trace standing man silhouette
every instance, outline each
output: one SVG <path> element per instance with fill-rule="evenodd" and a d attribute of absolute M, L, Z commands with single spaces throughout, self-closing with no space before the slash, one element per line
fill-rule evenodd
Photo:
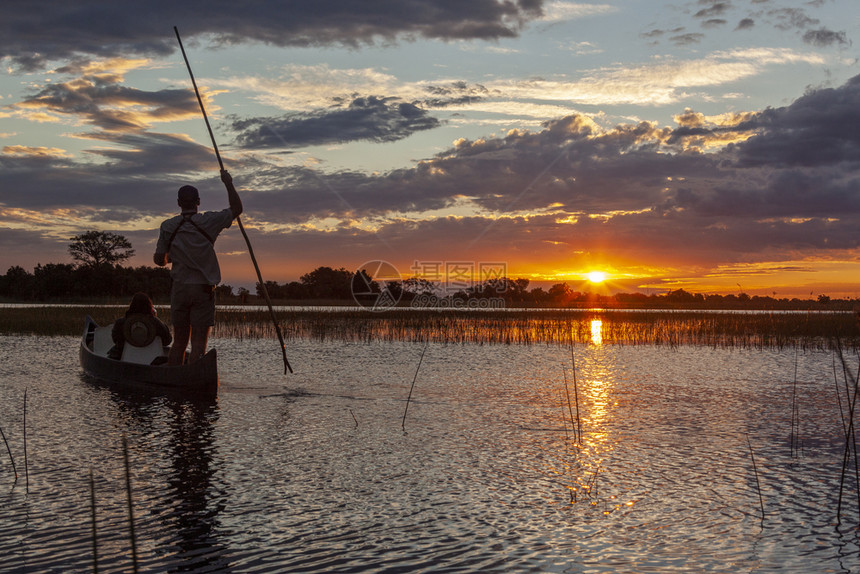
<path fill-rule="evenodd" d="M 215 309 L 214 290 L 221 280 L 220 268 L 214 248 L 218 234 L 231 226 L 233 221 L 242 213 L 243 207 L 230 175 L 226 170 L 221 170 L 221 179 L 227 190 L 229 207 L 223 210 L 198 213 L 200 202 L 199 192 L 194 186 L 186 185 L 178 189 L 178 203 L 182 214 L 166 220 L 162 223 L 153 259 L 156 265 L 161 266 L 172 263 L 171 318 L 174 330 L 174 339 L 169 356 L 168 365 L 178 365 L 183 364 L 189 339 L 192 344 L 188 363 L 198 360 L 206 351 L 210 329 L 214 324 Z"/>

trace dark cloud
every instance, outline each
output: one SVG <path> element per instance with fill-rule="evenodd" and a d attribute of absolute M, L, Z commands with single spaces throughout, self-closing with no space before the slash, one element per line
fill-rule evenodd
<path fill-rule="evenodd" d="M 839 88 L 827 88 L 811 91 L 786 107 L 765 110 L 739 127 L 757 131 L 757 136 L 736 146 L 739 164 L 744 166 L 819 167 L 845 163 L 860 164 L 860 133 L 855 127 L 860 124 L 860 76 L 856 76 Z"/>
<path fill-rule="evenodd" d="M 682 46 L 690 45 L 699 43 L 704 38 L 704 34 L 698 33 L 687 33 L 683 34 L 680 34 L 669 38 L 675 45 Z"/>
<path fill-rule="evenodd" d="M 669 144 L 689 143 L 692 138 L 717 141 L 732 136 L 746 140 L 727 146 L 724 159 L 743 167 L 776 167 L 788 169 L 807 167 L 821 168 L 841 164 L 860 164 L 860 135 L 854 127 L 860 123 L 860 76 L 856 76 L 839 88 L 822 88 L 810 91 L 786 107 L 768 109 L 752 114 L 739 115 L 736 121 L 724 126 L 707 125 L 702 115 L 689 110 L 675 118 L 679 125 L 665 140 Z"/>
<path fill-rule="evenodd" d="M 728 2 L 699 2 L 702 4 L 710 4 L 707 8 L 703 8 L 694 14 L 694 17 L 699 18 L 709 19 L 714 17 L 723 15 L 732 5 Z"/>
<path fill-rule="evenodd" d="M 430 96 L 421 102 L 425 107 L 432 108 L 444 108 L 449 106 L 473 103 L 483 100 L 490 95 L 490 92 L 485 86 L 478 84 L 471 86 L 465 82 L 459 81 L 448 85 L 434 86 L 428 86 L 427 91 Z"/>
<path fill-rule="evenodd" d="M 217 165 L 212 151 L 183 137 L 139 132 L 114 134 L 100 133 L 87 136 L 99 145 L 85 154 L 100 159 L 94 163 L 47 155 L 27 156 L 0 153 L 0 165 L 7 187 L 3 197 L 7 205 L 36 211 L 75 209 L 86 210 L 85 219 L 107 219 L 119 221 L 133 221 L 143 216 L 162 213 L 173 208 L 177 188 L 185 183 L 201 184 L 188 180 L 193 173 L 207 171 L 211 174 L 201 187 L 224 188 L 218 180 Z"/>
<path fill-rule="evenodd" d="M 735 30 L 745 30 L 752 29 L 755 25 L 755 21 L 751 18 L 745 18 L 740 20 Z"/>
<path fill-rule="evenodd" d="M 754 252 L 777 260 L 820 250 L 857 249 L 860 214 L 860 115 L 860 75 L 840 87 L 812 89 L 789 105 L 714 119 L 688 109 L 678 116 L 675 131 L 645 122 L 601 130 L 585 117 L 574 115 L 548 122 L 538 131 L 513 131 L 503 136 L 464 141 L 414 166 L 380 174 L 343 171 L 326 173 L 310 167 L 282 166 L 246 153 L 225 159 L 243 196 L 248 223 L 278 228 L 291 224 L 301 225 L 288 232 L 271 231 L 260 241 L 263 253 L 278 259 L 288 245 L 310 261 L 301 272 L 325 262 L 325 252 L 347 263 L 383 255 L 389 249 L 423 258 L 459 255 L 476 258 L 494 253 L 525 260 L 558 260 L 576 252 L 600 251 L 634 260 L 705 264 L 747 260 Z M 205 210 L 226 207 L 226 198 L 210 150 L 179 137 L 138 131 L 90 134 L 100 161 L 94 164 L 48 154 L 0 153 L 5 207 L 49 213 L 53 210 L 75 211 L 84 223 L 97 221 L 121 228 L 123 222 L 173 213 L 177 186 L 191 182 L 201 188 Z M 427 212 L 452 207 L 465 200 L 480 209 L 471 217 L 435 217 Z M 221 250 L 241 250 L 241 241 L 234 237 L 223 242 Z M 319 221 L 341 222 L 332 229 L 315 229 Z"/>
<path fill-rule="evenodd" d="M 50 60 L 68 60 L 78 55 L 109 57 L 120 55 L 166 55 L 178 48 L 172 27 L 177 25 L 185 40 L 199 37 L 216 46 L 252 42 L 259 42 L 280 46 L 357 45 L 417 37 L 447 39 L 494 39 L 516 36 L 525 23 L 542 15 L 543 0 L 471 0 L 467 2 L 451 2 L 444 0 L 385 0 L 361 4 L 358 10 L 353 2 L 334 0 L 281 4 L 258 0 L 211 3 L 197 0 L 177 3 L 160 0 L 134 3 L 120 2 L 47 0 L 38 2 L 18 2 L 6 9 L 0 31 L 0 59 L 8 57 L 20 68 L 31 70 L 41 68 Z"/>
<path fill-rule="evenodd" d="M 780 8 L 767 11 L 767 14 L 774 20 L 776 28 L 784 30 L 803 30 L 815 25 L 819 25 L 819 20 L 808 16 L 805 10 L 801 8 Z"/>
<path fill-rule="evenodd" d="M 174 119 L 199 113 L 198 104 L 192 92 L 186 89 L 168 89 L 150 92 L 120 85 L 121 78 L 111 74 L 86 74 L 71 81 L 57 84 L 48 84 L 37 93 L 23 100 L 14 107 L 26 110 L 37 110 L 78 117 L 90 124 L 109 131 L 132 131 L 148 127 L 150 121 Z"/>
<path fill-rule="evenodd" d="M 818 47 L 828 47 L 835 44 L 842 45 L 846 45 L 850 44 L 845 33 L 846 32 L 837 32 L 823 28 L 816 30 L 810 30 L 804 33 L 803 37 L 803 41 L 811 45 Z"/>
<path fill-rule="evenodd" d="M 671 34 L 675 36 L 670 36 L 669 40 L 675 42 L 689 40 L 691 38 L 686 38 L 687 34 L 682 34 L 686 27 L 680 26 L 668 30 L 656 29 L 640 34 L 640 37 L 650 40 L 656 44 L 660 38 L 667 34 Z M 705 35 L 699 34 L 695 34 L 701 39 Z M 693 43 L 698 40 L 694 40 Z"/>
<path fill-rule="evenodd" d="M 728 22 L 724 19 L 714 19 L 709 19 L 702 22 L 701 26 L 704 28 L 714 28 L 722 26 Z"/>
<path fill-rule="evenodd" d="M 319 145 L 363 140 L 377 142 L 391 142 L 406 138 L 414 132 L 436 128 L 441 122 L 416 105 L 391 99 L 372 96 L 354 99 L 347 107 L 300 114 L 291 114 L 276 118 L 255 118 L 234 120 L 231 127 L 238 132 L 235 143 L 240 147 L 253 149 Z"/>

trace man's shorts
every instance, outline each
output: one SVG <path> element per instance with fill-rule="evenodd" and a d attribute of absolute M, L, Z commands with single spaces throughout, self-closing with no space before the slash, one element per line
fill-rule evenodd
<path fill-rule="evenodd" d="M 214 286 L 202 284 L 186 284 L 173 282 L 171 293 L 171 319 L 174 327 L 212 327 L 215 323 L 215 309 Z"/>

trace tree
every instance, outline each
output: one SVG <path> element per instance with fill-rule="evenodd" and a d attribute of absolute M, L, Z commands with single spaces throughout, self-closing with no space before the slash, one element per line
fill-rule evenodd
<path fill-rule="evenodd" d="M 19 266 L 11 266 L 8 270 L 5 276 L 0 277 L 0 295 L 7 296 L 19 299 L 31 299 L 34 295 L 33 291 L 34 283 L 34 276 Z"/>
<path fill-rule="evenodd" d="M 319 267 L 313 271 L 300 277 L 301 283 L 306 286 L 312 298 L 327 299 L 349 299 L 352 297 L 351 288 L 354 273 L 342 268 L 336 270 L 329 267 Z"/>
<path fill-rule="evenodd" d="M 104 265 L 113 265 L 123 262 L 135 254 L 131 244 L 124 236 L 108 232 L 94 231 L 87 232 L 70 238 L 72 242 L 69 246 L 70 255 L 84 267 L 98 268 Z"/>
<path fill-rule="evenodd" d="M 75 289 L 76 285 L 75 267 L 70 264 L 61 264 L 49 263 L 44 265 L 37 264 L 34 270 L 34 295 L 40 301 L 78 294 Z"/>

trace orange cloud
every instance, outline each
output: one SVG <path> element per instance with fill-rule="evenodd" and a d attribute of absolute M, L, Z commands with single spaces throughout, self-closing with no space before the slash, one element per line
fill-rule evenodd
<path fill-rule="evenodd" d="M 38 146 L 11 145 L 2 147 L 2 153 L 6 155 L 24 157 L 55 158 L 68 158 L 73 156 L 62 148 Z"/>

